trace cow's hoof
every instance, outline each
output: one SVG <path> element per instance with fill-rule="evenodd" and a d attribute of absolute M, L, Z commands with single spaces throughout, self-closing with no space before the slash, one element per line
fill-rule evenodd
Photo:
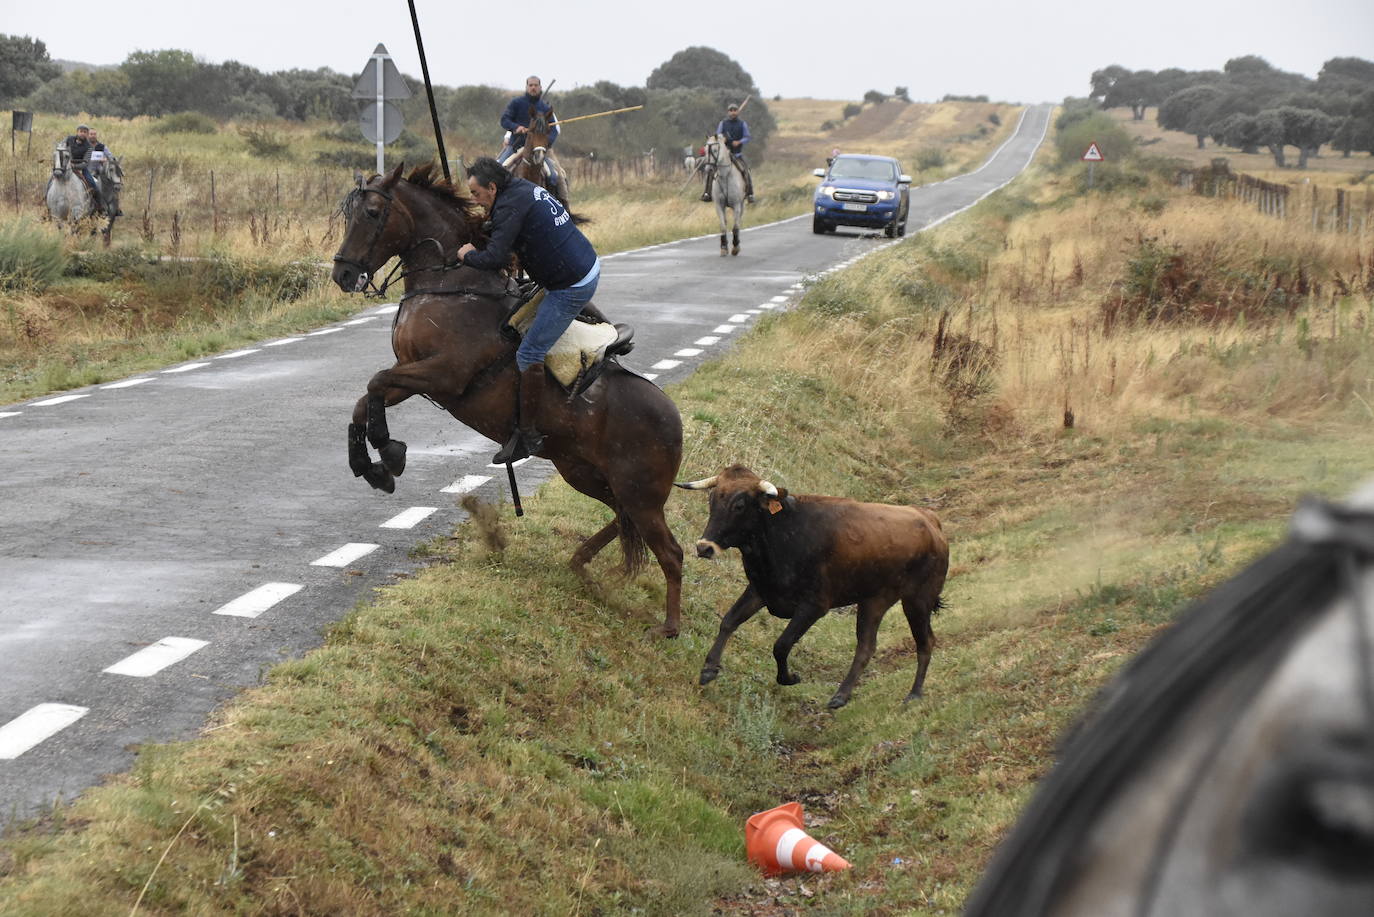
<path fill-rule="evenodd" d="M 911 691 L 903 700 L 903 704 L 907 704 L 914 700 L 918 700 L 922 698 L 922 692 L 918 691 Z"/>
<path fill-rule="evenodd" d="M 395 480 L 392 474 L 380 463 L 372 463 L 368 469 L 363 473 L 363 477 L 373 488 L 381 490 L 389 494 L 395 491 Z"/>
<path fill-rule="evenodd" d="M 780 673 L 777 678 L 777 684 L 785 686 L 793 686 L 799 684 L 802 678 L 796 673 L 793 673 L 785 676 Z"/>
<path fill-rule="evenodd" d="M 402 441 L 392 440 L 379 450 L 379 453 L 382 463 L 392 475 L 398 476 L 403 473 L 406 462 L 406 444 Z"/>
<path fill-rule="evenodd" d="M 832 697 L 827 704 L 828 708 L 833 710 L 845 706 L 848 702 L 849 698 L 838 693 Z"/>
<path fill-rule="evenodd" d="M 720 673 L 719 669 L 704 668 L 700 673 L 699 684 L 704 686 L 710 683 L 716 679 Z"/>
<path fill-rule="evenodd" d="M 679 632 L 677 627 L 671 627 L 666 624 L 661 624 L 646 630 L 645 639 L 668 638 L 676 638 Z"/>

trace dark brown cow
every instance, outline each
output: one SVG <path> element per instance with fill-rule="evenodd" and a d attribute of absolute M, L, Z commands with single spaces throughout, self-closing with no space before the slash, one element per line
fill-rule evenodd
<path fill-rule="evenodd" d="M 708 479 L 675 486 L 709 492 L 710 515 L 696 554 L 709 560 L 731 546 L 740 549 L 749 584 L 724 617 L 699 677 L 703 686 L 718 677 L 723 646 L 737 628 L 765 606 L 771 615 L 790 620 L 774 646 L 778 684 L 793 685 L 801 679 L 787 667 L 790 649 L 829 609 L 857 604 L 857 647 L 851 668 L 828 705 L 835 709 L 847 703 L 855 684 L 875 651 L 877 630 L 884 613 L 900 599 L 917 646 L 918 670 L 908 700 L 921 695 L 934 639 L 930 618 L 938 607 L 948 568 L 948 546 L 937 516 L 924 508 L 858 502 L 847 498 L 789 494 L 737 463 Z"/>

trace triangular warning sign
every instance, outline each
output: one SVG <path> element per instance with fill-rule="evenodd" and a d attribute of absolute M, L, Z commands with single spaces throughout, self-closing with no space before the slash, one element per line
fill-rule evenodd
<path fill-rule="evenodd" d="M 1103 161 L 1105 159 L 1097 144 L 1092 142 L 1085 153 L 1081 156 L 1082 161 L 1092 162 Z"/>

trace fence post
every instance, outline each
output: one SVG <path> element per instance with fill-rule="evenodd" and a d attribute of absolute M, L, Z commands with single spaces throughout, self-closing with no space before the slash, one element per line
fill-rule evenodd
<path fill-rule="evenodd" d="M 14 202 L 16 215 L 20 214 L 20 195 L 18 171 L 17 168 L 14 172 Z"/>

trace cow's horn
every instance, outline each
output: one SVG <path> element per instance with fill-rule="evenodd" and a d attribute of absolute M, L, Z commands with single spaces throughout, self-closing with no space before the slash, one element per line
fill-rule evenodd
<path fill-rule="evenodd" d="M 674 486 L 684 489 L 695 490 L 702 490 L 709 489 L 715 486 L 717 482 L 718 475 L 692 482 L 682 483 L 678 482 L 674 482 Z"/>
<path fill-rule="evenodd" d="M 772 483 L 766 480 L 761 480 L 757 488 L 763 493 L 771 497 L 778 497 L 778 490 Z"/>

